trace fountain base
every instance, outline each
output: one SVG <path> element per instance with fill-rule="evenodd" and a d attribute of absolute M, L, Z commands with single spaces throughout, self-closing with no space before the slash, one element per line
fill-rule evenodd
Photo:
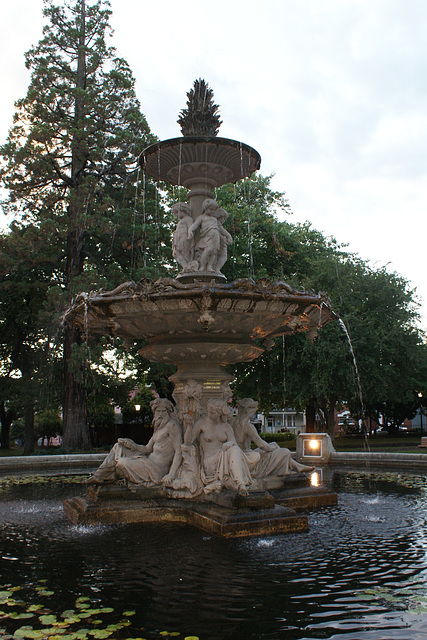
<path fill-rule="evenodd" d="M 297 514 L 297 510 L 316 508 L 336 504 L 337 496 L 324 488 L 307 486 L 307 478 L 303 475 L 294 475 L 287 479 L 283 488 L 276 491 L 264 491 L 250 492 L 248 496 L 241 496 L 232 491 L 225 490 L 196 499 L 184 499 L 168 498 L 158 489 L 139 488 L 131 492 L 126 486 L 114 484 L 89 487 L 85 498 L 77 497 L 63 501 L 65 514 L 75 524 L 170 523 L 192 526 L 216 535 L 229 538 L 284 533 L 308 532 L 308 519 L 306 515 Z"/>

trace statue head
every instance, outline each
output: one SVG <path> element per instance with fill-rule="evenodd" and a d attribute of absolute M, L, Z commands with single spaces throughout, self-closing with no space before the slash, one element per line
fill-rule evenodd
<path fill-rule="evenodd" d="M 227 211 L 224 209 L 219 207 L 215 212 L 214 214 L 218 221 L 222 224 L 227 219 L 229 215 Z"/>
<path fill-rule="evenodd" d="M 177 216 L 178 218 L 182 218 L 188 215 L 192 216 L 191 215 L 191 211 L 189 203 L 179 202 L 172 205 L 171 210 L 172 214 Z"/>
<path fill-rule="evenodd" d="M 210 198 L 206 198 L 203 202 L 202 207 L 202 214 L 207 214 L 211 215 L 219 208 L 218 204 L 215 199 Z"/>
<path fill-rule="evenodd" d="M 229 418 L 231 413 L 229 408 L 226 402 L 221 399 L 216 398 L 212 398 L 208 400 L 206 405 L 208 414 L 212 417 L 216 417 L 226 423 Z"/>
<path fill-rule="evenodd" d="M 254 400 L 251 398 L 245 398 L 241 400 L 240 400 L 237 405 L 239 414 L 244 413 L 250 416 L 256 412 L 258 408 L 258 402 Z"/>
<path fill-rule="evenodd" d="M 150 406 L 154 415 L 158 411 L 162 412 L 166 411 L 170 414 L 172 414 L 174 409 L 172 402 L 165 398 L 156 398 L 150 402 Z"/>

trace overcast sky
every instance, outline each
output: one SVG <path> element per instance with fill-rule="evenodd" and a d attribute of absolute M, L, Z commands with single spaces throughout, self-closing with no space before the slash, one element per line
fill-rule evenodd
<path fill-rule="evenodd" d="M 186 94 L 196 78 L 203 77 L 213 89 L 223 122 L 219 135 L 248 143 L 260 152 L 262 174 L 274 173 L 273 188 L 286 192 L 293 212 L 292 222 L 310 221 L 315 228 L 349 245 L 349 249 L 378 267 L 383 265 L 407 278 L 423 300 L 423 325 L 427 330 L 427 216 L 427 2 L 420 0 L 219 0 L 213 2 L 194 0 L 112 0 L 113 45 L 128 62 L 136 78 L 136 90 L 151 130 L 162 139 L 180 136 L 177 116 L 186 103 Z M 29 79 L 22 55 L 41 38 L 43 0 L 15 0 L 0 7 L 2 30 L 1 59 L 0 141 L 4 141 L 12 121 L 15 100 L 25 95 Z"/>

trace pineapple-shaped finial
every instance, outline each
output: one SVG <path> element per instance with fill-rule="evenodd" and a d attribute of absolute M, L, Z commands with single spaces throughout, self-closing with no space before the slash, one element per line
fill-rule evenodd
<path fill-rule="evenodd" d="M 178 121 L 183 136 L 205 136 L 212 137 L 217 135 L 219 127 L 222 123 L 218 114 L 219 106 L 213 103 L 213 92 L 208 85 L 203 79 L 200 78 L 194 82 L 193 88 L 187 94 L 187 108 L 182 110 Z"/>

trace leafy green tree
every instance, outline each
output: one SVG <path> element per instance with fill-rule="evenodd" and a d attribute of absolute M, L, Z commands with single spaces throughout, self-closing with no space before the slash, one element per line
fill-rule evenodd
<path fill-rule="evenodd" d="M 48 402 L 58 385 L 49 383 L 56 371 L 55 364 L 57 357 L 54 346 L 55 323 L 45 315 L 45 306 L 46 297 L 56 270 L 56 253 L 51 244 L 46 243 L 39 229 L 30 224 L 25 226 L 15 223 L 8 234 L 0 235 L 0 344 L 1 362 L 0 373 L 2 382 L 1 399 L 3 403 L 2 421 L 6 426 L 6 434 L 12 416 L 24 415 L 25 429 L 24 453 L 31 453 L 34 449 L 34 413 L 39 404 Z"/>
<path fill-rule="evenodd" d="M 402 421 L 403 414 L 410 418 L 413 411 L 414 390 L 426 383 L 426 368 L 425 347 L 422 335 L 417 327 L 417 315 L 413 292 L 405 280 L 383 268 L 374 269 L 355 255 L 346 253 L 333 239 L 327 239 L 308 224 L 294 225 L 267 217 L 262 235 L 267 240 L 268 252 L 256 242 L 252 244 L 254 272 L 274 279 L 279 278 L 298 288 L 313 291 L 326 291 L 331 299 L 332 308 L 340 319 L 323 327 L 312 344 L 304 334 L 277 339 L 273 348 L 255 361 L 233 367 L 236 377 L 235 396 L 251 395 L 259 399 L 261 409 L 266 412 L 286 404 L 320 417 L 324 427 L 333 437 L 334 411 L 337 402 L 347 403 L 356 419 L 369 415 L 377 419 L 379 411 L 390 416 L 391 425 Z"/>
<path fill-rule="evenodd" d="M 233 237 L 233 241 L 228 250 L 228 260 L 222 270 L 225 276 L 231 280 L 242 277 L 258 278 L 263 277 L 275 277 L 280 278 L 281 274 L 276 252 L 277 240 L 277 234 L 281 227 L 281 223 L 277 219 L 277 214 L 290 214 L 291 210 L 284 193 L 276 192 L 271 189 L 271 176 L 264 177 L 260 174 L 256 174 L 250 178 L 238 182 L 234 185 L 228 184 L 218 188 L 216 195 L 218 203 L 228 212 L 229 216 L 226 222 L 226 227 Z"/>
<path fill-rule="evenodd" d="M 32 75 L 27 95 L 16 103 L 17 109 L 7 142 L 1 149 L 3 160 L 0 176 L 10 196 L 3 206 L 11 213 L 45 230 L 47 243 L 56 241 L 57 279 L 57 302 L 64 310 L 75 293 L 102 285 L 116 285 L 118 278 L 148 266 L 153 243 L 148 241 L 147 216 L 140 199 L 135 197 L 136 169 L 135 159 L 141 149 L 153 140 L 134 91 L 134 79 L 128 66 L 107 43 L 110 12 L 108 0 L 64 0 L 60 6 L 45 0 L 44 14 L 47 19 L 43 39 L 26 54 L 26 64 Z M 86 448 L 90 446 L 87 424 L 84 367 L 85 349 L 77 329 L 67 323 L 63 331 L 63 389 L 64 445 L 68 448 Z M 130 210 L 135 214 L 131 223 Z"/>
<path fill-rule="evenodd" d="M 35 432 L 37 438 L 42 438 L 43 442 L 45 439 L 49 445 L 50 439 L 62 433 L 62 421 L 60 417 L 58 408 L 54 409 L 45 409 L 37 413 L 34 420 Z"/>

